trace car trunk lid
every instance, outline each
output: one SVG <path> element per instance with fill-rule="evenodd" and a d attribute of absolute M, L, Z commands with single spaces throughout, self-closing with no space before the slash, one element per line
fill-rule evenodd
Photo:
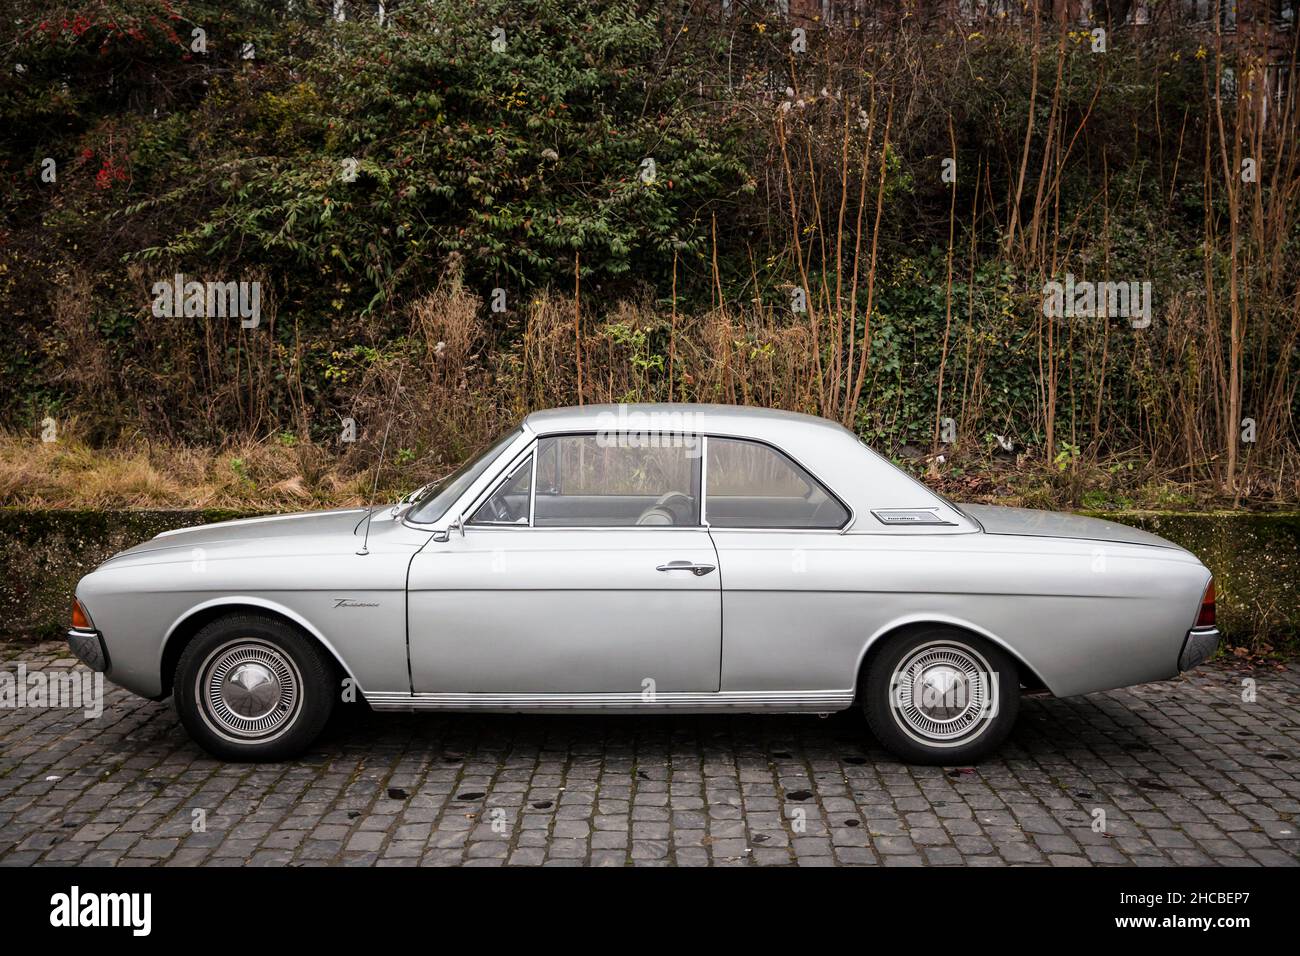
<path fill-rule="evenodd" d="M 1071 513 L 1060 513 L 1030 509 L 980 505 L 962 505 L 963 510 L 981 524 L 985 532 L 990 534 L 1072 538 L 1107 542 L 1153 546 L 1181 550 L 1179 546 L 1154 534 L 1118 523 Z"/>

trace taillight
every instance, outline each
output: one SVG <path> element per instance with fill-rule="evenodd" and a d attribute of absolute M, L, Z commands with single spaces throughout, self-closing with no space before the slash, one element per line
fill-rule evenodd
<path fill-rule="evenodd" d="M 1212 578 L 1205 589 L 1200 610 L 1195 627 L 1213 627 L 1216 623 L 1216 599 L 1214 582 Z"/>
<path fill-rule="evenodd" d="M 93 629 L 90 620 L 79 600 L 74 599 L 71 619 L 73 628 L 86 629 Z"/>

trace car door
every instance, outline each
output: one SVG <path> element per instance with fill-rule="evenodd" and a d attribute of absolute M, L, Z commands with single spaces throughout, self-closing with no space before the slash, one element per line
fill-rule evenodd
<path fill-rule="evenodd" d="M 412 687 L 416 694 L 538 696 L 626 695 L 631 703 L 653 703 L 657 694 L 717 692 L 720 684 L 721 596 L 716 551 L 699 518 L 700 463 L 697 443 L 661 441 L 650 447 L 603 434 L 543 436 L 478 503 L 472 503 L 459 532 L 453 531 L 446 542 L 432 542 L 413 560 L 408 585 L 408 625 Z"/>
<path fill-rule="evenodd" d="M 890 559 L 888 553 L 866 554 L 858 542 L 840 533 L 852 517 L 848 509 L 828 487 L 779 449 L 757 441 L 711 436 L 706 439 L 704 517 L 717 549 L 723 585 L 724 646 L 721 691 L 747 693 L 795 692 L 813 694 L 845 691 L 852 688 L 856 661 L 871 619 L 871 583 Z"/>

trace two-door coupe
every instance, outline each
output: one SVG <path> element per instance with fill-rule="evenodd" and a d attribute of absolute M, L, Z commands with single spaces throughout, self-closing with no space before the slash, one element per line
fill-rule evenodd
<path fill-rule="evenodd" d="M 1171 677 L 1209 657 L 1217 645 L 1212 576 L 1192 554 L 1150 533 L 1082 516 L 951 503 L 896 468 L 836 423 L 800 414 L 725 405 L 587 406 L 535 413 L 455 472 L 393 505 L 241 520 L 167 532 L 115 556 L 79 581 L 69 641 L 76 656 L 125 688 L 153 700 L 173 695 L 183 724 L 204 749 L 232 760 L 281 759 L 310 746 L 339 700 L 361 697 L 374 709 L 522 712 L 833 712 L 860 705 L 878 741 L 908 762 L 967 764 L 997 748 L 1014 724 L 1022 690 L 1073 695 Z"/>

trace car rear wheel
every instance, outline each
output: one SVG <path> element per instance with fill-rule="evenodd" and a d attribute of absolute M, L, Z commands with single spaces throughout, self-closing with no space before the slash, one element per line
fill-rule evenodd
<path fill-rule="evenodd" d="M 301 753 L 316 739 L 330 716 L 335 700 L 332 662 L 316 644 L 291 625 L 277 619 L 250 614 L 235 614 L 215 620 L 202 628 L 180 655 L 174 679 L 174 697 L 180 720 L 193 739 L 212 755 L 231 761 L 260 761 L 285 759 Z"/>
<path fill-rule="evenodd" d="M 930 628 L 891 640 L 875 657 L 868 668 L 862 702 L 870 728 L 882 745 L 900 758 L 911 763 L 951 765 L 975 763 L 1001 746 L 1014 724 L 1019 708 L 1019 671 L 1005 651 L 988 641 L 965 632 L 942 628 Z"/>

